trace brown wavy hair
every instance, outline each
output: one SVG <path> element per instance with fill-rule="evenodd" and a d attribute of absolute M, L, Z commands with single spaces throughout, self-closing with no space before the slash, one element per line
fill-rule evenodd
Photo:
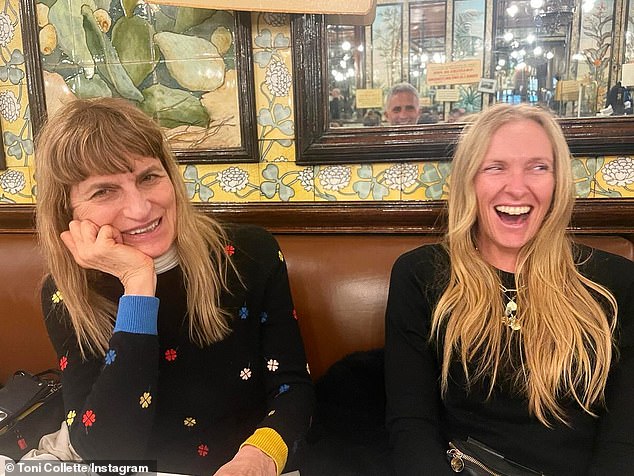
<path fill-rule="evenodd" d="M 490 379 L 489 395 L 499 381 L 506 363 L 503 358 L 512 346 L 513 332 L 502 324 L 503 302 L 500 290 L 501 280 L 496 269 L 483 260 L 477 249 L 477 203 L 474 180 L 487 152 L 492 135 L 503 125 L 515 121 L 531 120 L 540 125 L 549 137 L 554 157 L 555 188 L 551 205 L 538 232 L 520 251 L 515 271 L 518 317 L 521 323 L 519 350 L 521 364 L 511 371 L 510 381 L 515 390 L 526 396 L 530 412 L 542 423 L 550 427 L 551 418 L 567 424 L 562 398 L 572 398 L 586 413 L 593 414 L 594 404 L 604 405 L 604 392 L 613 355 L 613 335 L 616 323 L 617 303 L 610 291 L 580 274 L 573 256 L 572 244 L 566 231 L 574 204 L 574 189 L 571 168 L 571 156 L 563 134 L 555 118 L 547 111 L 532 106 L 500 104 L 487 109 L 468 125 L 459 142 L 452 165 L 451 184 L 448 202 L 448 231 L 445 238 L 445 245 L 451 258 L 449 282 L 433 312 L 431 337 L 442 344 L 441 388 L 446 393 L 451 360 L 458 357 L 470 383 L 486 377 Z"/>
<path fill-rule="evenodd" d="M 49 271 L 62 295 L 83 356 L 104 354 L 111 336 L 117 307 L 95 290 L 94 272 L 80 267 L 59 237 L 67 229 L 72 217 L 70 198 L 71 187 L 93 175 L 119 174 L 133 171 L 132 155 L 154 157 L 160 160 L 174 186 L 177 212 L 176 246 L 186 288 L 190 339 L 201 346 L 222 340 L 229 333 L 228 316 L 219 306 L 220 291 L 227 288 L 227 262 L 224 249 L 226 241 L 225 233 L 216 221 L 196 211 L 187 196 L 184 184 L 172 152 L 159 126 L 135 106 L 124 99 L 99 98 L 71 101 L 46 122 L 36 142 L 37 213 L 36 222 L 41 248 L 46 259 Z"/>

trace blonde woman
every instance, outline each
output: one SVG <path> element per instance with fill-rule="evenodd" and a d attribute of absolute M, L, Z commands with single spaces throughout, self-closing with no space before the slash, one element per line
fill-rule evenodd
<path fill-rule="evenodd" d="M 630 473 L 634 462 L 634 264 L 627 259 L 571 243 L 565 232 L 574 203 L 570 153 L 558 124 L 548 112 L 529 106 L 497 105 L 485 111 L 467 129 L 459 143 L 453 163 L 448 211 L 448 230 L 443 244 L 424 246 L 401 256 L 393 268 L 386 318 L 386 366 L 387 424 L 398 474 L 486 474 L 609 475 Z M 487 474 L 474 460 L 494 471 Z"/>
<path fill-rule="evenodd" d="M 189 201 L 176 162 L 157 124 L 127 101 L 114 99 L 72 101 L 47 123 L 37 140 L 37 168 L 38 182 L 37 226 L 50 274 L 42 289 L 42 305 L 48 331 L 59 358 L 71 445 L 83 459 L 104 461 L 157 460 L 159 471 L 192 474 L 272 476 L 281 472 L 307 428 L 313 403 L 312 387 L 291 299 L 283 256 L 274 239 L 259 227 L 224 227 L 195 211 Z"/>

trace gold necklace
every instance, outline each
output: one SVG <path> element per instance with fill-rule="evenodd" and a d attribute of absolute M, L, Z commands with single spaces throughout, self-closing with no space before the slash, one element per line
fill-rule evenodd
<path fill-rule="evenodd" d="M 519 318 L 517 316 L 517 304 L 515 300 L 517 296 L 518 289 L 507 288 L 500 284 L 500 289 L 502 290 L 504 297 L 508 300 L 505 307 L 504 314 L 502 318 L 502 322 L 512 329 L 513 331 L 517 331 L 521 329 L 521 326 L 519 322 Z M 514 295 L 506 294 L 511 292 L 515 293 Z"/>

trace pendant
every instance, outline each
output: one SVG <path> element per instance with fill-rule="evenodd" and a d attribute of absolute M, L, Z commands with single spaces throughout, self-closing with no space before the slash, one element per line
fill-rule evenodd
<path fill-rule="evenodd" d="M 517 306 L 516 302 L 512 299 L 506 304 L 505 313 L 505 317 L 504 322 L 514 331 L 520 330 L 521 326 L 518 319 L 516 317 Z"/>
<path fill-rule="evenodd" d="M 507 318 L 507 323 L 510 328 L 514 331 L 517 331 L 521 329 L 521 326 L 517 319 L 513 316 Z"/>

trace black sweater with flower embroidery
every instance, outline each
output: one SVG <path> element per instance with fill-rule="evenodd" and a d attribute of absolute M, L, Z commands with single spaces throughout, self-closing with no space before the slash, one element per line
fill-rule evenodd
<path fill-rule="evenodd" d="M 577 248 L 578 269 L 584 275 L 608 288 L 616 298 L 619 307 L 615 342 L 619 355 L 612 363 L 606 389 L 606 408 L 595 408 L 598 418 L 588 415 L 574 402 L 564 401 L 570 427 L 555 421 L 549 429 L 528 412 L 527 399 L 503 384 L 496 385 L 489 399 L 487 382 L 474 382 L 468 390 L 464 371 L 460 363 L 454 360 L 451 364 L 447 392 L 442 400 L 439 384 L 442 352 L 429 340 L 432 311 L 447 284 L 449 269 L 449 256 L 441 245 L 428 245 L 406 253 L 397 260 L 392 271 L 386 318 L 385 366 L 387 402 L 387 422 L 397 475 L 454 475 L 447 461 L 446 452 L 449 440 L 474 438 L 514 461 L 550 476 L 600 475 L 605 476 L 632 474 L 634 460 L 634 263 L 622 257 L 584 247 Z M 500 271 L 504 286 L 513 287 L 514 275 Z"/>
<path fill-rule="evenodd" d="M 264 450 L 283 466 L 287 449 L 291 456 L 307 430 L 313 405 L 313 391 L 290 293 L 284 257 L 273 237 L 260 228 L 248 226 L 228 227 L 227 255 L 234 261 L 244 285 L 233 274 L 229 280 L 231 293 L 222 293 L 222 308 L 232 313 L 231 334 L 221 342 L 200 349 L 190 341 L 186 313 L 186 297 L 182 274 L 178 266 L 158 276 L 156 297 L 122 296 L 121 284 L 113 276 L 104 275 L 99 283 L 100 292 L 120 305 L 106 356 L 83 361 L 61 296 L 49 277 L 42 290 L 43 311 L 49 335 L 58 355 L 63 375 L 64 400 L 72 445 L 84 460 L 156 460 L 160 471 L 208 475 L 231 459 L 245 440 Z"/>

